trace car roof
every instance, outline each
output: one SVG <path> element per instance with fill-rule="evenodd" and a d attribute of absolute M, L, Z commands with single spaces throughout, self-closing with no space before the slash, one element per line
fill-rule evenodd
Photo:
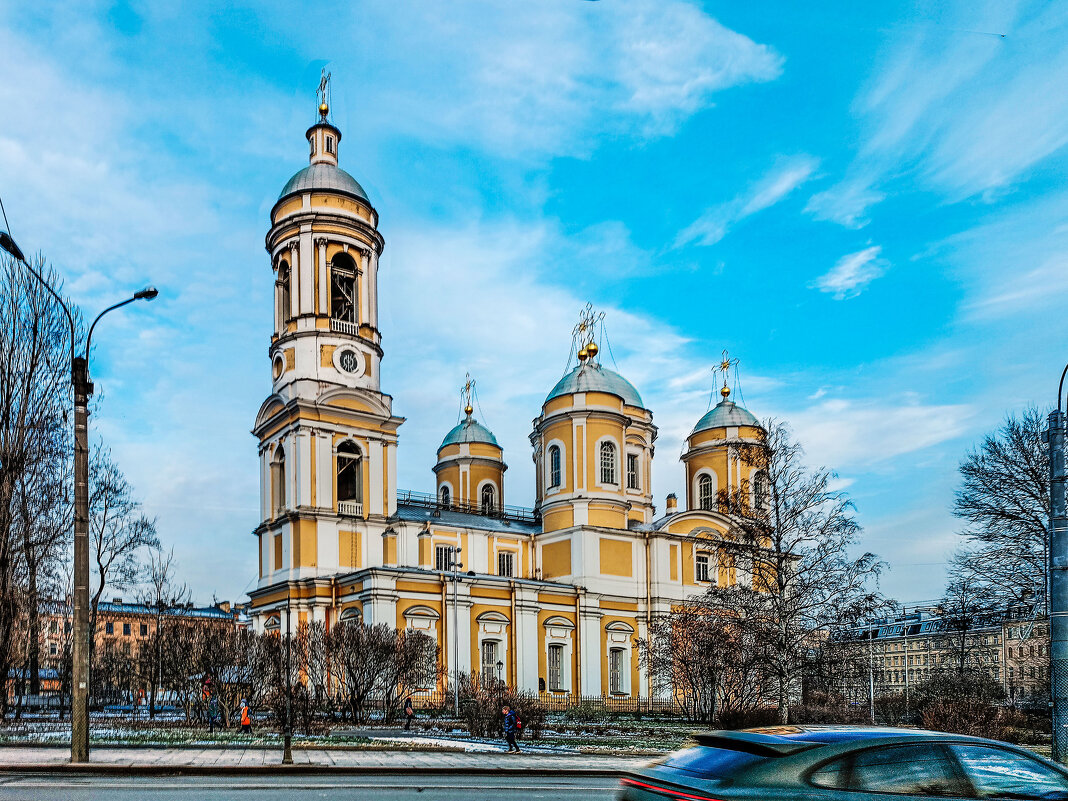
<path fill-rule="evenodd" d="M 969 739 L 979 739 L 929 730 L 880 726 L 830 725 L 782 725 L 753 728 L 735 732 L 715 732 L 728 737 L 740 735 L 756 735 L 776 741 L 816 743 L 825 744 L 840 743 L 879 738 L 907 738 L 930 739 L 951 737 Z"/>

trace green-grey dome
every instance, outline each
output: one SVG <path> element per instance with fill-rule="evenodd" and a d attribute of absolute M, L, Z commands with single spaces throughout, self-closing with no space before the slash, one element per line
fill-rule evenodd
<path fill-rule="evenodd" d="M 291 177 L 280 194 L 279 201 L 291 195 L 314 191 L 329 191 L 349 195 L 369 203 L 369 199 L 361 185 L 346 171 L 332 164 L 326 163 L 316 163 L 304 168 Z"/>
<path fill-rule="evenodd" d="M 644 408 L 642 400 L 636 388 L 619 374 L 598 364 L 587 362 L 580 365 L 562 378 L 548 395 L 545 402 L 564 395 L 588 392 L 602 392 L 616 395 L 622 398 L 626 404 Z"/>
<path fill-rule="evenodd" d="M 719 427 L 744 426 L 761 427 L 756 417 L 743 407 L 729 400 L 725 399 L 704 415 L 698 422 L 691 434 Z"/>
<path fill-rule="evenodd" d="M 500 447 L 492 432 L 472 418 L 468 417 L 452 429 L 445 437 L 439 447 L 438 451 L 449 445 L 465 443 L 482 443 Z"/>

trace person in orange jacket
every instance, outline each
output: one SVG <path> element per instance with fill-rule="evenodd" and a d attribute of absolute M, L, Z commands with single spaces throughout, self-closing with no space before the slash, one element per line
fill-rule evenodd
<path fill-rule="evenodd" d="M 252 734 L 251 718 L 250 713 L 250 709 L 246 700 L 242 698 L 240 709 L 240 732 L 245 733 Z"/>

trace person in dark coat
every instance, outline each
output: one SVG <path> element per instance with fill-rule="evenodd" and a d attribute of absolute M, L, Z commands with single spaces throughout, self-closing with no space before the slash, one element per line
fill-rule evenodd
<path fill-rule="evenodd" d="M 404 728 L 405 731 L 410 730 L 411 724 L 415 714 L 412 699 L 409 695 L 406 699 L 404 707 L 404 712 L 406 720 Z"/>
<path fill-rule="evenodd" d="M 504 716 L 503 728 L 508 746 L 508 753 L 520 753 L 516 740 L 516 736 L 519 728 L 517 715 L 515 711 L 511 710 L 510 706 L 506 704 L 502 706 L 502 712 Z"/>

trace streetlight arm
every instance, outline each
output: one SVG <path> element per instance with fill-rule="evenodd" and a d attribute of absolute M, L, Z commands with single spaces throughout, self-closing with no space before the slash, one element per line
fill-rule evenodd
<path fill-rule="evenodd" d="M 67 305 L 62 298 L 49 283 L 32 265 L 19 251 L 16 259 L 22 263 L 30 272 L 48 291 L 57 301 L 67 317 L 70 331 L 70 346 L 72 369 L 75 350 L 75 325 L 72 313 Z"/>
<path fill-rule="evenodd" d="M 1066 365 L 1062 374 L 1059 384 L 1057 402 L 1057 411 L 1061 412 L 1061 407 L 1063 395 L 1063 390 L 1066 376 L 1068 376 L 1068 365 Z"/>
<path fill-rule="evenodd" d="M 92 335 L 96 325 L 104 315 L 110 312 L 133 302 L 138 299 L 136 295 L 125 300 L 115 304 L 107 308 L 97 315 L 90 327 L 86 342 L 85 353 L 85 358 L 88 361 Z"/>

